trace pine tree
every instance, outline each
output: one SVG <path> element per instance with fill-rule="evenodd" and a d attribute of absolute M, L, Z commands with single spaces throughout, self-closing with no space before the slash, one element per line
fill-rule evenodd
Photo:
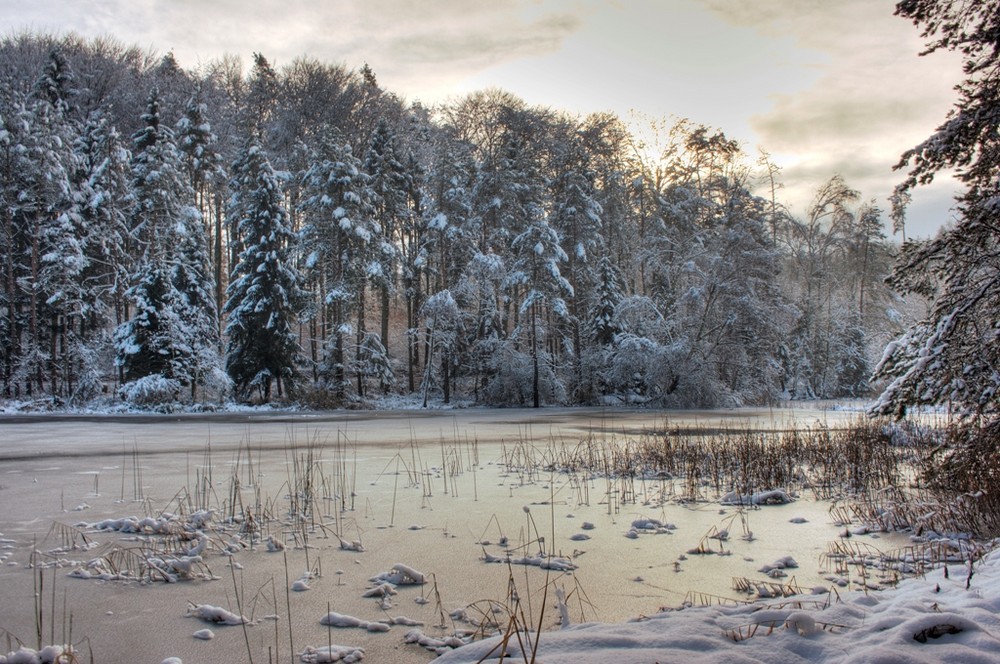
<path fill-rule="evenodd" d="M 566 254 L 559 244 L 558 236 L 541 215 L 541 210 L 532 205 L 527 208 L 532 214 L 527 229 L 514 239 L 512 247 L 516 255 L 514 269 L 508 280 L 508 285 L 520 287 L 524 294 L 519 307 L 519 313 L 522 318 L 521 333 L 526 335 L 532 366 L 532 407 L 539 408 L 541 400 L 541 366 L 551 354 L 544 351 L 544 347 L 552 348 L 553 344 L 546 344 L 546 335 L 552 331 L 544 324 L 551 313 L 564 320 L 569 314 L 564 298 L 574 293 L 571 283 L 562 276 L 559 265 L 567 260 Z"/>
<path fill-rule="evenodd" d="M 208 107 L 199 98 L 199 93 L 190 97 L 182 117 L 178 121 L 175 129 L 178 149 L 182 156 L 186 174 L 195 195 L 195 203 L 203 218 L 212 277 L 215 286 L 214 309 L 219 311 L 224 303 L 224 246 L 222 198 L 221 190 L 225 185 L 225 173 L 217 146 L 218 140 L 206 116 Z"/>
<path fill-rule="evenodd" d="M 569 127 L 568 134 L 558 146 L 554 165 L 555 175 L 549 182 L 552 204 L 549 222 L 558 234 L 567 256 L 566 274 L 574 294 L 567 298 L 573 353 L 573 374 L 576 391 L 583 388 L 582 361 L 584 337 L 581 333 L 582 319 L 585 315 L 586 305 L 580 301 L 581 294 L 590 291 L 596 278 L 590 257 L 604 245 L 602 235 L 602 208 L 595 198 L 594 174 L 590 168 L 589 159 L 581 136 L 576 132 L 575 127 Z"/>
<path fill-rule="evenodd" d="M 447 289 L 457 287 L 462 271 L 470 259 L 469 251 L 474 247 L 465 234 L 471 213 L 471 181 L 474 168 L 466 146 L 459 145 L 449 137 L 439 136 L 432 144 L 429 158 L 432 162 L 423 180 L 421 203 L 422 218 L 413 220 L 420 222 L 419 243 L 415 256 L 412 247 L 406 252 L 415 274 L 412 280 L 418 285 L 423 282 L 422 291 L 412 295 L 407 301 L 419 312 L 426 302 L 425 298 Z M 410 319 L 411 363 L 411 377 L 418 366 L 421 347 L 417 328 L 419 316 Z M 423 345 L 425 376 L 430 349 L 426 341 Z M 461 346 L 457 337 L 455 355 Z M 452 376 L 449 371 L 449 389 Z"/>
<path fill-rule="evenodd" d="M 164 399 L 172 400 L 180 396 L 181 379 L 184 373 L 182 358 L 190 353 L 190 348 L 179 335 L 182 325 L 177 313 L 179 298 L 167 273 L 165 263 L 158 261 L 144 261 L 135 277 L 135 284 L 126 292 L 133 306 L 133 313 L 129 320 L 118 327 L 115 336 L 115 342 L 118 349 L 118 364 L 122 369 L 124 383 L 134 383 L 148 378 L 169 386 L 163 390 Z"/>
<path fill-rule="evenodd" d="M 224 393 L 228 387 L 228 382 L 220 362 L 219 348 L 220 344 L 218 311 L 216 307 L 214 282 L 207 250 L 207 242 L 201 216 L 192 206 L 188 215 L 177 222 L 178 245 L 169 278 L 179 298 L 177 305 L 177 314 L 182 325 L 182 334 L 190 349 L 190 355 L 185 358 L 184 383 L 190 386 L 191 398 L 195 399 L 197 386 L 204 385 L 217 394 Z"/>
<path fill-rule="evenodd" d="M 12 382 L 14 361 L 19 352 L 18 294 L 16 275 L 17 258 L 19 254 L 20 234 L 13 223 L 13 215 L 9 213 L 2 215 L 3 222 L 0 226 L 0 263 L 3 267 L 3 274 L 0 280 L 0 307 L 4 314 L 0 319 L 0 377 L 3 384 L 3 395 L 9 398 L 14 396 L 14 386 Z M 16 200 L 17 194 L 13 186 L 16 145 L 17 141 L 11 130 L 7 118 L 0 112 L 0 204 L 6 210 L 12 210 L 12 203 Z"/>
<path fill-rule="evenodd" d="M 405 221 L 409 214 L 407 199 L 411 184 L 409 175 L 397 155 L 396 137 L 385 118 L 380 118 L 373 132 L 364 160 L 364 171 L 368 174 L 373 195 L 374 218 L 379 230 L 376 247 L 375 261 L 371 264 L 370 277 L 380 295 L 380 335 L 383 346 L 388 347 L 390 293 L 394 287 L 398 260 L 397 250 Z"/>
<path fill-rule="evenodd" d="M 922 244 L 907 243 L 890 282 L 900 292 L 917 292 L 931 299 L 928 316 L 887 347 L 874 377 L 889 381 L 873 410 L 902 416 L 911 406 L 948 404 L 961 413 L 984 416 L 993 423 L 1000 414 L 1000 376 L 995 368 L 1000 364 L 1000 329 L 996 321 L 1000 320 L 1000 234 L 996 222 L 997 202 L 1000 198 L 1000 141 L 996 129 L 1000 121 L 1000 58 L 996 37 L 1000 30 L 1000 8 L 994 3 L 976 3 L 953 0 L 904 0 L 897 5 L 896 13 L 921 27 L 923 37 L 929 40 L 926 53 L 942 50 L 956 51 L 963 57 L 964 80 L 956 87 L 960 97 L 946 119 L 927 140 L 904 154 L 897 168 L 909 168 L 906 179 L 897 189 L 895 200 L 903 203 L 917 186 L 930 183 L 939 173 L 953 169 L 957 179 L 966 189 L 958 197 L 957 222 L 942 229 L 934 239 Z M 893 219 L 902 219 L 901 210 L 896 211 Z"/>
<path fill-rule="evenodd" d="M 299 355 L 298 342 L 293 328 L 300 298 L 299 277 L 290 259 L 290 248 L 293 238 L 283 200 L 280 183 L 258 142 L 252 140 L 241 152 L 232 168 L 231 197 L 228 213 L 232 234 L 237 237 L 241 249 L 237 263 L 232 270 L 225 309 L 228 314 L 226 368 L 241 399 L 249 399 L 255 391 L 264 402 L 272 400 L 272 385 L 280 397 L 294 389 Z"/>
<path fill-rule="evenodd" d="M 604 256 L 599 260 L 597 269 L 598 283 L 596 302 L 591 315 L 591 326 L 593 333 L 594 341 L 601 346 L 607 346 L 611 344 L 619 330 L 615 320 L 615 312 L 616 308 L 623 298 L 623 287 L 617 270 L 608 256 Z"/>
<path fill-rule="evenodd" d="M 47 333 L 37 330 L 39 336 L 47 337 L 49 389 L 53 396 L 68 397 L 75 379 L 76 352 L 79 344 L 75 334 L 86 299 L 83 290 L 82 276 L 87 264 L 83 246 L 85 230 L 80 210 L 78 193 L 70 176 L 76 166 L 76 157 L 71 148 L 71 138 L 75 128 L 68 124 L 62 112 L 44 105 L 36 108 L 36 123 L 39 141 L 34 159 L 41 172 L 45 192 L 44 212 L 38 220 L 37 230 L 38 266 L 36 289 L 41 297 L 37 300 L 39 324 L 44 320 Z"/>
<path fill-rule="evenodd" d="M 7 234 L 14 254 L 9 273 L 8 291 L 15 316 L 13 320 L 10 359 L 11 383 L 23 386 L 27 394 L 39 396 L 47 391 L 53 397 L 67 397 L 73 386 L 72 330 L 82 308 L 79 278 L 85 266 L 82 245 L 83 230 L 79 207 L 79 196 L 72 178 L 77 159 L 72 149 L 72 141 L 78 129 L 68 115 L 69 105 L 66 100 L 76 93 L 69 86 L 73 78 L 61 53 L 53 49 L 44 73 L 35 86 L 31 98 L 17 102 L 15 120 L 8 135 L 9 154 L 8 171 L 13 191 L 5 211 L 11 225 Z"/>
<path fill-rule="evenodd" d="M 73 147 L 78 157 L 78 169 L 74 177 L 80 197 L 80 212 L 84 229 L 83 248 L 87 263 L 79 281 L 83 290 L 81 317 L 78 330 L 80 366 L 77 371 L 79 378 L 74 393 L 81 402 L 96 396 L 101 388 L 106 367 L 105 356 L 112 356 L 111 337 L 108 331 L 124 321 L 131 260 L 126 251 L 128 244 L 128 220 L 124 202 L 128 195 L 128 166 L 130 155 L 117 131 L 110 123 L 106 115 L 98 112 L 91 116 Z"/>
<path fill-rule="evenodd" d="M 193 398 L 197 386 L 209 379 L 219 386 L 218 339 L 212 280 L 207 259 L 207 247 L 200 213 L 195 205 L 195 193 L 184 175 L 180 154 L 177 150 L 173 132 L 160 122 L 158 94 L 154 88 L 148 100 L 142 128 L 133 135 L 131 233 L 140 256 L 129 294 L 135 306 L 134 315 L 117 331 L 118 362 L 126 382 L 160 378 L 190 388 Z M 180 394 L 172 387 L 160 391 L 164 400 Z"/>
<path fill-rule="evenodd" d="M 372 217 L 371 193 L 368 175 L 362 171 L 362 164 L 352 153 L 350 146 L 332 137 L 327 137 L 322 143 L 310 167 L 303 175 L 303 200 L 300 207 L 304 214 L 303 245 L 309 252 L 305 257 L 305 270 L 318 304 L 318 327 L 316 335 L 323 341 L 322 358 L 314 351 L 314 361 L 318 367 L 318 377 L 323 385 L 333 389 L 338 399 L 344 399 L 348 382 L 345 373 L 347 365 L 345 337 L 349 332 L 352 313 L 355 318 L 358 331 L 364 330 L 364 307 L 367 278 L 367 266 L 371 259 L 371 248 L 378 230 Z"/>
<path fill-rule="evenodd" d="M 432 382 L 434 358 L 437 352 L 442 355 L 440 377 L 444 403 L 449 403 L 451 396 L 451 366 L 461 326 L 461 315 L 456 302 L 448 289 L 437 293 L 427 299 L 420 311 L 426 322 L 427 356 L 425 371 L 422 383 L 423 407 L 427 408 L 428 396 Z"/>
<path fill-rule="evenodd" d="M 473 377 L 473 396 L 476 401 L 483 400 L 487 392 L 495 392 L 490 384 L 495 382 L 496 373 L 492 368 L 497 361 L 504 363 L 506 349 L 512 346 L 505 337 L 503 330 L 501 304 L 503 297 L 503 286 L 508 270 L 502 258 L 494 253 L 487 254 L 475 253 L 456 283 L 454 296 L 464 314 L 466 332 L 458 337 L 458 366 Z M 510 403 L 504 399 L 498 399 L 503 403 Z"/>
<path fill-rule="evenodd" d="M 438 292 L 457 282 L 462 272 L 471 259 L 475 245 L 469 233 L 469 224 L 473 206 L 472 191 L 475 167 L 467 147 L 443 136 L 438 142 L 434 167 L 430 170 L 428 188 L 431 200 L 429 204 L 426 223 L 427 229 L 421 249 L 421 253 L 431 292 Z"/>
<path fill-rule="evenodd" d="M 79 91 L 74 86 L 75 76 L 60 46 L 56 45 L 50 50 L 47 62 L 42 74 L 36 82 L 34 93 L 37 98 L 48 103 L 60 114 L 68 115 L 73 109 L 73 99 L 79 95 Z"/>

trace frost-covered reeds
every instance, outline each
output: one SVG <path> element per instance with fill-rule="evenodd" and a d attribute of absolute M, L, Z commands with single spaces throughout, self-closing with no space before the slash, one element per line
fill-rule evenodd
<path fill-rule="evenodd" d="M 916 453 L 913 447 L 897 444 L 893 429 L 885 422 L 859 421 L 839 430 L 826 427 L 780 430 L 697 428 L 669 428 L 620 439 L 589 436 L 574 446 L 553 443 L 547 448 L 520 446 L 503 458 L 509 472 L 528 477 L 540 468 L 565 472 L 575 479 L 599 477 L 608 482 L 605 499 L 622 503 L 651 502 L 655 499 L 710 500 L 731 493 L 748 496 L 768 490 L 811 491 L 817 498 L 870 497 L 891 488 L 906 486 L 912 479 Z"/>
<path fill-rule="evenodd" d="M 668 426 L 632 435 L 589 435 L 574 443 L 552 439 L 546 443 L 524 439 L 504 445 L 500 461 L 508 478 L 520 484 L 542 482 L 542 472 L 562 472 L 580 504 L 590 505 L 594 489 L 610 514 L 617 514 L 623 505 L 662 505 L 668 502 L 693 502 L 724 499 L 733 504 L 753 504 L 756 496 L 808 494 L 834 503 L 833 510 L 844 510 L 843 522 L 857 521 L 883 531 L 911 529 L 917 532 L 992 534 L 1000 533 L 1000 492 L 980 480 L 985 476 L 1000 477 L 1000 456 L 995 452 L 983 453 L 982 469 L 971 463 L 960 464 L 951 440 L 961 436 L 953 430 L 861 418 L 840 427 L 819 426 L 773 429 L 697 426 L 684 428 Z M 956 476 L 944 475 L 943 469 L 958 467 Z M 969 446 L 967 429 L 961 430 L 963 445 Z"/>

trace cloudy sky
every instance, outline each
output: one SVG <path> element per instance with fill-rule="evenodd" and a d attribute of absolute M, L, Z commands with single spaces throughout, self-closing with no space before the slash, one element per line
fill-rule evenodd
<path fill-rule="evenodd" d="M 326 0 L 0 0 L 0 25 L 6 33 L 21 31 L 107 35 L 161 52 L 173 51 L 182 66 L 193 69 L 227 52 L 248 60 L 254 51 L 262 52 L 278 68 L 301 54 L 357 68 L 367 61 L 384 87 L 408 99 L 433 104 L 485 87 L 503 87 L 530 102 L 582 114 L 610 110 L 624 117 L 684 118 L 721 129 L 752 153 L 763 147 L 783 169 L 784 195 L 796 214 L 803 214 L 816 188 L 835 173 L 887 209 L 886 199 L 901 175 L 890 170 L 902 152 L 922 140 L 939 124 L 954 101 L 953 87 L 961 75 L 959 61 L 948 53 L 919 58 L 922 42 L 914 25 L 893 16 L 894 0 Z M 948 218 L 953 184 L 944 179 L 915 196 L 908 220 L 907 235 L 929 235 Z"/>

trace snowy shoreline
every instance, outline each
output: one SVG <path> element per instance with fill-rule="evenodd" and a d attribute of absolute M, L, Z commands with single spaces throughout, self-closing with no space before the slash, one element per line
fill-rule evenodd
<path fill-rule="evenodd" d="M 905 579 L 894 589 L 870 593 L 855 591 L 831 597 L 800 596 L 734 607 L 687 608 L 659 613 L 639 621 L 616 624 L 582 624 L 540 634 L 536 661 L 548 664 L 601 664 L 612 660 L 619 664 L 647 664 L 651 662 L 729 662 L 769 664 L 820 662 L 827 664 L 912 662 L 935 663 L 1000 663 L 1000 551 L 993 551 L 974 567 L 971 579 L 967 565 L 944 566 L 923 578 Z M 502 637 L 495 637 L 452 651 L 435 660 L 444 664 L 468 664 L 497 661 Z M 517 638 L 509 638 L 505 652 L 511 662 L 523 661 Z"/>

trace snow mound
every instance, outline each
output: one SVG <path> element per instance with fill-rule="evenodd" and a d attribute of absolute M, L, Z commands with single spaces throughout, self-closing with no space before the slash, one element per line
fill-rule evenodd
<path fill-rule="evenodd" d="M 780 489 L 773 489 L 775 490 L 761 491 L 750 494 L 741 494 L 734 491 L 728 493 L 721 497 L 719 502 L 724 505 L 769 505 L 788 504 L 794 502 L 795 498 L 784 490 Z"/>
<path fill-rule="evenodd" d="M 187 615 L 190 617 L 195 617 L 214 624 L 229 625 L 251 624 L 250 620 L 243 616 L 238 615 L 220 607 L 206 604 L 189 604 Z"/>
<path fill-rule="evenodd" d="M 0 664 L 67 664 L 77 661 L 73 649 L 68 646 L 56 645 L 48 645 L 37 651 L 33 649 L 22 646 L 16 651 L 9 653 L 5 656 L 0 654 Z"/>
<path fill-rule="evenodd" d="M 715 606 L 664 611 L 641 621 L 621 624 L 584 624 L 538 634 L 537 660 L 550 664 L 602 664 L 611 660 L 619 664 L 647 664 L 654 661 L 709 663 L 724 661 L 742 664 L 784 662 L 819 662 L 825 664 L 847 664 L 855 662 L 920 662 L 934 664 L 969 662 L 1000 664 L 997 634 L 1000 630 L 1000 550 L 983 558 L 972 577 L 935 573 L 901 582 L 895 589 L 874 593 L 844 593 L 833 603 L 819 602 L 807 595 L 797 598 L 785 598 L 777 605 L 758 603 L 734 607 Z M 504 649 L 498 645 L 503 637 L 494 637 L 447 652 L 436 650 L 439 664 L 468 664 L 497 661 L 502 652 L 505 662 L 531 658 L 536 635 L 523 639 L 509 639 Z M 786 569 L 791 560 L 779 559 Z"/>
<path fill-rule="evenodd" d="M 365 621 L 356 617 L 335 612 L 331 612 L 320 618 L 320 624 L 326 626 L 341 628 L 356 628 L 363 629 L 369 632 L 386 632 L 390 630 L 390 625 L 384 622 L 377 622 Z"/>
<path fill-rule="evenodd" d="M 384 572 L 370 579 L 371 582 L 379 584 L 388 583 L 394 586 L 407 585 L 422 585 L 426 582 L 426 578 L 424 574 L 404 564 L 396 563 L 388 572 Z"/>
<path fill-rule="evenodd" d="M 336 645 L 330 645 L 317 648 L 309 646 L 304 649 L 300 656 L 301 661 L 307 664 L 324 664 L 338 662 L 344 662 L 348 664 L 361 661 L 364 657 L 364 650 L 356 647 Z"/>

